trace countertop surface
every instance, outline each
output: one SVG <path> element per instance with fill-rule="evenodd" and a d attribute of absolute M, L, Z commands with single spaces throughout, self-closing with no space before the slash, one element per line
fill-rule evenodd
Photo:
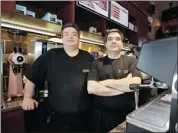
<path fill-rule="evenodd" d="M 124 133 L 126 129 L 126 121 L 125 121 L 119 125 L 109 132 L 111 133 L 114 132 L 112 133 L 116 132 L 114 133 L 118 132 L 116 133 L 120 132 Z"/>
<path fill-rule="evenodd" d="M 0 106 L 4 105 L 3 106 L 1 109 L 1 113 L 6 113 L 4 112 L 12 111 L 17 109 L 21 109 L 22 97 L 18 98 L 13 98 L 12 101 L 8 102 L 7 101 L 7 97 L 5 93 L 3 96 L 3 102 L 1 103 L 2 105 Z"/>
<path fill-rule="evenodd" d="M 22 99 L 18 98 L 20 99 L 13 100 L 10 102 L 5 102 L 5 106 L 1 109 L 1 113 L 3 113 L 15 110 L 20 109 L 21 109 L 21 107 Z M 115 132 L 123 132 L 121 133 L 125 132 L 126 128 L 126 122 L 125 121 L 119 125 L 109 132 L 113 133 L 112 132 L 114 133 Z"/>

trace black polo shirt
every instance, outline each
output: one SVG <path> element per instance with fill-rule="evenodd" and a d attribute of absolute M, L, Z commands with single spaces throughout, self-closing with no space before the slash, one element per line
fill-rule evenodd
<path fill-rule="evenodd" d="M 27 75 L 26 75 L 29 80 L 33 82 L 36 86 L 40 88 L 44 84 L 44 80 L 48 82 L 48 92 L 49 104 L 51 108 L 58 112 L 63 114 L 68 113 L 76 113 L 84 111 L 88 108 L 89 100 L 89 96 L 87 92 L 87 77 L 91 64 L 94 59 L 88 52 L 81 50 L 78 51 L 80 52 L 76 55 L 78 56 L 72 57 L 68 56 L 64 49 L 60 49 L 56 48 L 56 49 L 49 50 L 49 51 L 39 57 L 33 64 Z"/>
<path fill-rule="evenodd" d="M 125 78 L 127 77 L 129 73 L 131 73 L 133 77 L 141 77 L 141 74 L 136 68 L 137 61 L 136 58 L 124 55 L 117 59 L 111 59 L 106 56 L 105 57 L 98 60 L 93 61 L 91 67 L 88 77 L 88 80 L 100 81 L 108 79 L 120 79 Z M 120 112 L 118 111 L 124 112 L 122 111 L 126 112 L 132 110 L 134 107 L 134 94 L 133 92 L 129 92 L 121 95 L 115 96 L 98 96 L 94 95 L 93 98 L 93 102 L 94 108 L 102 109 L 104 110 L 115 111 Z"/>

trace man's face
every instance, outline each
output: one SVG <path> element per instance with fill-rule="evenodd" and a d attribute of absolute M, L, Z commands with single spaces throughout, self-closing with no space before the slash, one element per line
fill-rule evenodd
<path fill-rule="evenodd" d="M 78 48 L 79 42 L 79 38 L 78 33 L 76 29 L 72 27 L 68 27 L 64 29 L 62 33 L 62 38 L 61 38 L 63 42 L 64 47 Z"/>
<path fill-rule="evenodd" d="M 106 48 L 108 52 L 120 52 L 121 51 L 123 47 L 123 43 L 121 37 L 122 36 L 118 33 L 116 32 L 112 32 L 108 34 L 107 41 L 105 45 L 106 45 Z"/>

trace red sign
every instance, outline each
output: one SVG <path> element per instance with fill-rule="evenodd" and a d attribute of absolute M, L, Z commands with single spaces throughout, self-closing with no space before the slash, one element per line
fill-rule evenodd
<path fill-rule="evenodd" d="M 103 1 L 78 1 L 78 5 L 82 5 L 81 6 L 89 9 L 93 11 L 106 17 L 108 17 L 109 12 L 108 14 L 109 6 L 108 7 L 109 3 L 108 1 L 101 0 Z"/>
<path fill-rule="evenodd" d="M 128 27 L 128 10 L 127 10 L 115 1 L 111 1 L 111 13 L 110 11 L 111 15 L 110 13 L 110 19 L 127 27 Z"/>
<path fill-rule="evenodd" d="M 119 19 L 120 17 L 120 10 L 117 6 L 113 5 L 112 4 L 111 11 L 113 16 Z"/>

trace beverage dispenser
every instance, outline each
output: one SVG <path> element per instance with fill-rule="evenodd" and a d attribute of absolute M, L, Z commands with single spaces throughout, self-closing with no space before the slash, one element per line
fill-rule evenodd
<path fill-rule="evenodd" d="M 176 133 L 177 131 L 177 122 L 178 124 L 177 116 L 178 112 L 177 107 L 177 49 L 178 37 L 174 37 L 170 38 L 158 40 L 157 40 L 144 43 L 142 47 L 137 66 L 137 68 L 156 79 L 165 84 L 162 84 L 162 89 L 166 89 L 168 90 L 164 92 L 154 98 L 154 99 L 137 109 L 127 116 L 126 120 L 127 124 L 127 128 L 126 131 L 127 133 L 132 132 L 153 132 L 172 133 Z M 138 85 L 134 84 L 130 85 L 130 88 L 135 90 L 135 93 L 137 93 L 137 90 L 144 89 L 156 88 L 161 84 L 158 84 L 153 80 L 151 84 L 143 85 Z M 137 99 L 137 95 L 135 98 Z"/>
<path fill-rule="evenodd" d="M 24 31 L 20 30 L 13 29 L 9 29 L 8 31 L 8 35 L 11 39 L 13 47 L 13 52 L 9 54 L 8 59 L 7 59 L 9 63 L 9 67 L 8 82 L 8 90 L 7 97 L 8 97 L 7 101 L 9 102 L 13 99 L 11 98 L 18 98 L 23 96 L 23 84 L 22 79 L 23 75 L 22 73 L 23 69 L 22 67 L 25 61 L 25 58 L 22 52 L 23 52 L 22 46 L 26 38 L 28 33 Z"/>
<path fill-rule="evenodd" d="M 61 48 L 63 47 L 62 42 L 60 39 L 56 38 L 55 39 L 51 38 L 48 40 L 34 39 L 32 43 L 28 44 L 27 51 L 28 58 L 28 62 L 31 64 L 41 55 L 45 53 L 49 50 L 53 48 Z"/>

